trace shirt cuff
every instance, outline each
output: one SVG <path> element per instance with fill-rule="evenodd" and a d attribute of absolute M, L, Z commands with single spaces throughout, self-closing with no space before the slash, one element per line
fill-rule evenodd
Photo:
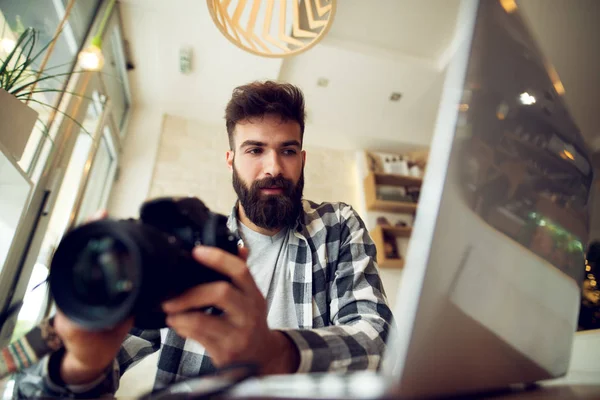
<path fill-rule="evenodd" d="M 299 358 L 299 364 L 298 368 L 294 373 L 307 373 L 312 371 L 314 352 L 306 338 L 299 329 L 279 329 L 279 331 L 286 335 L 295 345 L 298 350 Z"/>

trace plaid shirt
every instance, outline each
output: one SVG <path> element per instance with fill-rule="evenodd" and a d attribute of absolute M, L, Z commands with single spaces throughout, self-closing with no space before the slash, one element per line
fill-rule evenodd
<path fill-rule="evenodd" d="M 343 203 L 314 203 L 303 199 L 304 210 L 295 227 L 289 231 L 288 267 L 292 277 L 293 295 L 299 329 L 282 329 L 299 349 L 300 359 L 299 372 L 314 372 L 377 369 L 383 354 L 392 318 L 376 265 L 376 249 L 363 222 L 351 206 Z M 132 330 L 124 342 L 113 367 L 97 381 L 84 386 L 64 388 L 53 383 L 48 377 L 48 361 L 43 361 L 21 376 L 17 385 L 22 395 L 28 397 L 38 394 L 96 396 L 117 391 L 119 376 L 144 357 L 162 348 L 153 388 L 158 389 L 180 380 L 213 371 L 214 367 L 203 347 L 193 340 L 180 337 L 173 330 L 166 328 L 162 330 Z M 238 229 L 235 208 L 228 222 L 229 229 L 237 233 Z"/>

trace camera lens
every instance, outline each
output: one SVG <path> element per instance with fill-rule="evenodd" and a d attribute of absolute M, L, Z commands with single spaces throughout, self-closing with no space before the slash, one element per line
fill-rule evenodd
<path fill-rule="evenodd" d="M 126 221 L 100 220 L 75 228 L 64 236 L 55 253 L 51 264 L 49 281 L 52 295 L 58 307 L 70 319 L 88 330 L 101 330 L 114 326 L 132 314 L 140 297 L 143 277 L 142 265 L 156 258 L 160 260 L 143 238 L 143 232 L 137 224 Z"/>
<path fill-rule="evenodd" d="M 108 306 L 120 305 L 126 298 L 133 286 L 131 272 L 135 269 L 131 268 L 131 258 L 127 249 L 124 244 L 112 237 L 105 236 L 89 240 L 76 259 L 73 267 L 72 282 L 75 295 L 82 303 L 93 306 L 103 305 Z"/>
<path fill-rule="evenodd" d="M 71 230 L 62 239 L 52 259 L 49 280 L 51 293 L 59 309 L 72 321 L 89 330 L 101 330 L 112 327 L 129 317 L 134 316 L 137 328 L 154 329 L 166 327 L 165 318 L 161 303 L 182 293 L 196 285 L 230 278 L 197 262 L 190 253 L 197 243 L 220 248 L 237 255 L 237 238 L 226 228 L 227 217 L 210 212 L 198 198 L 184 198 L 180 200 L 162 198 L 145 203 L 141 210 L 139 220 L 101 220 L 88 223 Z"/>

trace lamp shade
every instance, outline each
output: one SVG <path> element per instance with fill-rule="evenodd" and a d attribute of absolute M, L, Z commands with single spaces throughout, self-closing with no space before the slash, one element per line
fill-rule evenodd
<path fill-rule="evenodd" d="M 266 57 L 286 57 L 298 54 L 316 45 L 328 32 L 333 22 L 336 8 L 336 0 L 207 0 L 207 5 L 214 22 L 223 35 L 237 46 L 253 54 Z"/>

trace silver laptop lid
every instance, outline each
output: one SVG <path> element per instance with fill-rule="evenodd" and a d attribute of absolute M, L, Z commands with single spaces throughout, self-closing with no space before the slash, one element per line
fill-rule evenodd
<path fill-rule="evenodd" d="M 558 76 L 533 39 L 514 1 L 463 1 L 457 22 L 457 51 L 448 69 L 415 225 L 394 310 L 397 329 L 391 333 L 382 371 L 397 385 L 399 394 L 414 396 L 448 394 L 499 388 L 515 383 L 531 382 L 563 375 L 568 367 L 579 304 L 580 285 L 584 271 L 584 249 L 588 234 L 587 199 L 593 176 L 585 142 L 565 105 L 564 90 Z"/>

